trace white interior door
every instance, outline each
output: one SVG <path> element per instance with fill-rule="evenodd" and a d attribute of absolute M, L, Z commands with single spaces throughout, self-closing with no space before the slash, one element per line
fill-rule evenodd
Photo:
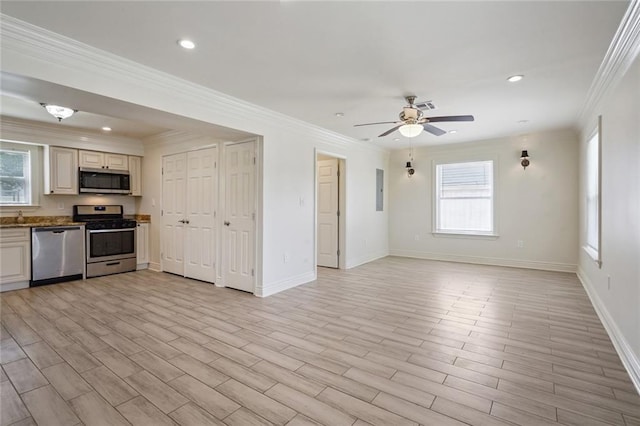
<path fill-rule="evenodd" d="M 186 170 L 187 155 L 183 153 L 163 157 L 162 192 L 162 248 L 161 261 L 163 271 L 184 275 L 185 206 L 186 184 Z"/>
<path fill-rule="evenodd" d="M 224 249 L 223 254 L 224 271 L 223 275 L 225 286 L 254 293 L 255 209 L 255 142 L 246 142 L 244 143 L 232 144 L 225 147 L 225 212 L 223 232 Z"/>
<path fill-rule="evenodd" d="M 216 252 L 215 213 L 217 201 L 217 148 L 209 148 L 201 150 L 189 152 L 187 158 L 186 236 L 185 241 L 185 267 L 184 276 L 213 283 L 216 276 L 215 266 Z"/>
<path fill-rule="evenodd" d="M 338 268 L 339 232 L 338 222 L 339 207 L 338 203 L 339 199 L 339 159 L 329 159 L 317 161 L 317 180 L 318 184 L 317 193 L 317 262 L 318 266 Z"/>

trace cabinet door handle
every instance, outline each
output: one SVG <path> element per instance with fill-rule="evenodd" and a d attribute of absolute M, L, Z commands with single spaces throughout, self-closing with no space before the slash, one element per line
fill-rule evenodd
<path fill-rule="evenodd" d="M 224 221 L 224 225 L 226 226 L 230 226 L 230 222 L 228 221 Z"/>

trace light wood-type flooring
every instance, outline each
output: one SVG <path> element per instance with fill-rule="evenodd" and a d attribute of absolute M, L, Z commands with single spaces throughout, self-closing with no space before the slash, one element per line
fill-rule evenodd
<path fill-rule="evenodd" d="M 127 425 L 355 425 L 544 425 L 558 423 L 569 425 L 640 425 L 640 399 L 576 276 L 571 274 L 388 257 L 348 271 L 320 269 L 318 281 L 263 299 L 245 293 L 161 273 L 142 271 L 0 294 L 1 308 L 1 425 Z"/>

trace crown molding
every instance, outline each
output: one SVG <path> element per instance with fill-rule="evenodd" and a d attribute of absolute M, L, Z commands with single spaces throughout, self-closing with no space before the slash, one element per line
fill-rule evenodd
<path fill-rule="evenodd" d="M 130 87 L 151 97 L 157 102 L 143 106 L 159 109 L 198 120 L 268 137 L 269 132 L 280 133 L 284 130 L 297 136 L 302 136 L 301 140 L 339 147 L 343 149 L 348 147 L 380 152 L 389 152 L 385 148 L 374 146 L 361 141 L 259 106 L 146 66 L 6 15 L 0 14 L 0 36 L 3 53 L 3 68 L 10 72 L 20 73 L 20 70 L 12 70 L 9 52 L 47 65 L 36 69 L 29 68 L 30 77 L 50 81 L 46 70 L 52 67 L 68 71 L 67 80 L 54 82 L 87 91 L 87 87 L 78 87 L 78 78 L 91 76 L 92 80 L 104 79 L 112 84 L 102 86 L 100 95 L 116 97 L 129 102 L 140 104 L 139 99 L 132 98 Z M 160 109 L 158 103 L 163 103 L 164 107 Z M 114 94 L 117 86 L 119 93 Z"/>
<path fill-rule="evenodd" d="M 587 95 L 586 100 L 578 120 L 581 127 L 585 128 L 603 98 L 624 76 L 640 53 L 640 0 L 631 0 L 627 10 L 620 24 L 604 58 L 595 76 Z"/>
<path fill-rule="evenodd" d="M 98 134 L 62 126 L 14 118 L 0 116 L 0 137 L 4 140 L 74 148 L 94 150 L 139 156 L 143 155 L 143 145 L 141 141 L 136 139 Z"/>

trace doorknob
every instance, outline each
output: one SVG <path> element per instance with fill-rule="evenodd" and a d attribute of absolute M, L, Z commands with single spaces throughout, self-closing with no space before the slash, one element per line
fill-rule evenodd
<path fill-rule="evenodd" d="M 230 224 L 230 222 L 226 221 L 224 223 L 225 226 L 229 226 Z"/>

